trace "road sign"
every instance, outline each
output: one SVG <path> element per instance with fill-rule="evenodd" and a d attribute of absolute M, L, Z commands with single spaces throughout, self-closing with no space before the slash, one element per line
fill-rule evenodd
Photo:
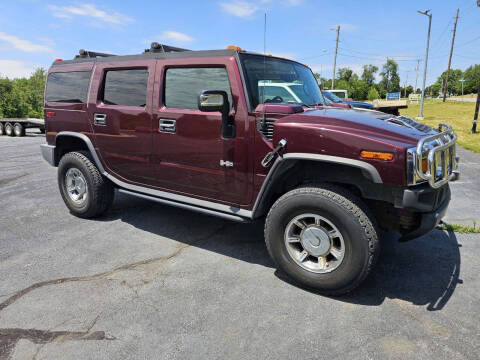
<path fill-rule="evenodd" d="M 392 93 L 387 93 L 386 96 L 386 100 L 400 100 L 401 96 L 401 93 L 399 92 L 390 92 Z"/>

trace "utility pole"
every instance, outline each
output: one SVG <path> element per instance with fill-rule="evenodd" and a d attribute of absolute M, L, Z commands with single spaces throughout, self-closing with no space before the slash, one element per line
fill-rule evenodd
<path fill-rule="evenodd" d="M 333 90 L 335 85 L 335 81 L 336 63 L 337 53 L 338 49 L 338 45 L 340 29 L 340 25 L 337 25 L 336 32 L 336 43 L 334 56 L 333 71 L 331 84 L 331 89 Z"/>
<path fill-rule="evenodd" d="M 407 97 L 406 93 L 406 89 L 408 81 L 408 75 L 409 71 L 407 71 L 406 74 L 406 80 L 404 86 L 404 95 L 405 99 Z"/>
<path fill-rule="evenodd" d="M 450 52 L 448 66 L 446 76 L 446 85 L 444 89 L 443 96 L 443 102 L 447 101 L 446 100 L 446 94 L 448 89 L 449 71 L 450 73 L 451 62 L 453 51 L 455 39 L 456 32 L 456 28 L 458 20 L 459 13 L 459 9 L 457 7 L 457 11 L 454 26 L 452 39 Z"/>
<path fill-rule="evenodd" d="M 479 109 L 480 103 L 480 82 L 479 84 L 475 110 L 473 123 L 472 128 L 472 133 L 476 133 L 477 122 Z M 480 7 L 480 4 L 479 5 Z"/>
<path fill-rule="evenodd" d="M 415 86 L 414 92 L 416 95 L 417 86 L 418 78 L 418 74 L 420 59 L 417 59 L 417 65 L 415 71 L 416 69 L 416 73 Z"/>
<path fill-rule="evenodd" d="M 430 10 L 425 10 L 427 11 L 417 11 L 421 14 L 429 17 L 429 21 L 427 37 L 426 51 L 424 69 L 423 81 L 421 97 L 421 102 L 419 116 L 418 115 L 419 120 L 423 120 L 423 109 L 424 101 L 425 89 L 427 70 L 428 61 L 429 45 L 430 40 L 431 26 L 432 14 L 429 14 Z"/>

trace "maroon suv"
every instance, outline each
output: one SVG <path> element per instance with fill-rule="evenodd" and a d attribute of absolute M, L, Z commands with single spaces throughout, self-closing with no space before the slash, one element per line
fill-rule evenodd
<path fill-rule="evenodd" d="M 442 124 L 437 131 L 406 117 L 398 117 L 371 111 L 327 107 L 311 70 L 298 62 L 233 49 L 209 51 L 191 51 L 154 44 L 142 55 L 116 56 L 85 51 L 72 60 L 54 62 L 49 70 L 45 94 L 46 144 L 41 146 L 43 156 L 52 166 L 58 166 L 58 182 L 61 195 L 72 214 L 83 218 L 99 216 L 112 204 L 115 191 L 241 222 L 265 217 L 265 239 L 268 250 L 278 267 L 301 284 L 327 294 L 340 294 L 351 290 L 364 280 L 378 255 L 380 230 L 397 230 L 405 241 L 431 231 L 444 215 L 450 200 L 449 180 L 457 178 L 456 137 L 450 126 Z"/>

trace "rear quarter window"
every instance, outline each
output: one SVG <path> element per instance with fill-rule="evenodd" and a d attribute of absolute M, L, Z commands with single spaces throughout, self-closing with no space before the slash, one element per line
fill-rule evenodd
<path fill-rule="evenodd" d="M 84 103 L 86 103 L 89 83 L 91 74 L 91 71 L 77 71 L 75 72 L 53 72 L 48 75 L 45 96 L 45 100 L 49 102 Z"/>

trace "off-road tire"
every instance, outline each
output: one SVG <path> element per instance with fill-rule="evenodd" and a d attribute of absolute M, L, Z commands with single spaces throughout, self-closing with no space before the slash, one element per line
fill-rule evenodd
<path fill-rule="evenodd" d="M 301 187 L 288 192 L 279 198 L 270 209 L 265 224 L 265 239 L 267 248 L 270 255 L 279 268 L 295 281 L 305 287 L 326 295 L 339 295 L 347 293 L 355 288 L 367 277 L 379 254 L 380 246 L 375 221 L 369 210 L 360 199 L 345 189 L 327 184 L 320 184 Z M 287 225 L 294 217 L 304 213 L 315 213 L 331 221 L 342 234 L 345 245 L 345 254 L 342 262 L 336 269 L 327 273 L 316 273 L 306 270 L 296 263 L 288 253 L 284 239 L 284 233 Z"/>
<path fill-rule="evenodd" d="M 4 129 L 5 127 L 5 135 L 10 136 L 14 136 L 13 125 L 10 123 L 6 123 Z"/>
<path fill-rule="evenodd" d="M 114 188 L 111 182 L 101 174 L 91 158 L 88 152 L 79 151 L 77 152 L 70 152 L 64 155 L 59 162 L 58 171 L 58 184 L 61 195 L 66 205 L 72 214 L 78 217 L 85 218 L 97 217 L 106 212 L 113 202 L 114 196 Z M 67 190 L 65 177 L 69 168 L 76 168 L 82 173 L 87 183 L 87 189 L 88 195 L 85 204 L 79 205 L 72 200 L 68 194 Z"/>
<path fill-rule="evenodd" d="M 26 136 L 25 135 L 26 131 L 24 126 L 23 125 L 19 123 L 15 123 L 14 126 L 14 132 L 15 136 L 20 137 Z"/>

